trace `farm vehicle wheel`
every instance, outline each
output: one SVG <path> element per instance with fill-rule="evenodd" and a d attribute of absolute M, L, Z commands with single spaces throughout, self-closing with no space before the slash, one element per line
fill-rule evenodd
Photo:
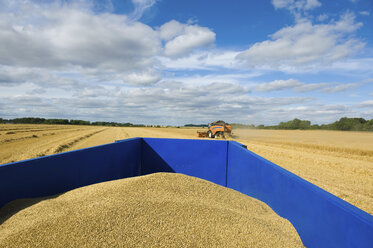
<path fill-rule="evenodd" d="M 209 129 L 208 133 L 208 137 L 211 138 L 215 138 L 215 137 L 211 131 Z"/>
<path fill-rule="evenodd" d="M 215 134 L 215 138 L 221 138 L 225 139 L 225 137 L 224 132 L 218 132 Z"/>

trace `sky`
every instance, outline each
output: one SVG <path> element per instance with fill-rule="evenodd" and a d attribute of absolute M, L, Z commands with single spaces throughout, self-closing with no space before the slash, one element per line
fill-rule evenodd
<path fill-rule="evenodd" d="M 361 117 L 373 120 L 373 0 L 265 0 L 261 1 L 247 0 L 190 0 L 186 1 L 176 0 L 39 0 L 0 0 L 0 118 L 34 117 L 79 119 L 97 121 L 131 122 L 137 124 L 180 125 L 190 123 L 201 124 L 220 119 L 233 123 L 270 125 L 296 118 L 309 120 L 314 124 L 330 123 L 342 117 Z"/>

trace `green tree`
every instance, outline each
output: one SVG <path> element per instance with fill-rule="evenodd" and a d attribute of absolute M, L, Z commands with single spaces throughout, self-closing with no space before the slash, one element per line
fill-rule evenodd
<path fill-rule="evenodd" d="M 90 125 L 90 121 L 78 120 L 70 120 L 70 121 L 69 123 L 73 125 Z"/>
<path fill-rule="evenodd" d="M 363 127 L 366 122 L 367 122 L 365 119 L 361 118 L 350 118 L 344 117 L 339 120 L 340 121 L 335 122 L 335 127 L 337 130 L 348 131 L 352 131 L 350 130 L 356 131 L 363 130 Z"/>
<path fill-rule="evenodd" d="M 47 124 L 69 124 L 69 120 L 67 119 L 48 119 L 44 122 Z"/>
<path fill-rule="evenodd" d="M 310 129 L 311 123 L 311 122 L 306 120 L 302 120 L 295 118 L 294 120 L 286 122 L 282 122 L 278 125 L 278 129 L 282 129 L 291 130 L 301 129 L 305 130 L 306 129 Z"/>

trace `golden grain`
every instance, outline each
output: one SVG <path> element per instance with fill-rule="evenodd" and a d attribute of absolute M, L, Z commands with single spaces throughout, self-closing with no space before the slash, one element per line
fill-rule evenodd
<path fill-rule="evenodd" d="M 70 191 L 59 196 L 41 201 L 18 212 L 5 220 L 0 227 L 0 244 L 6 247 L 225 247 L 302 247 L 302 243 L 295 229 L 289 221 L 278 216 L 272 209 L 262 202 L 235 191 L 198 178 L 174 173 L 158 173 L 150 175 L 112 181 L 88 186 Z M 18 204 L 25 204 L 25 201 L 18 201 Z M 6 206 L 0 212 L 6 212 Z M 17 201 L 10 204 L 16 205 Z"/>

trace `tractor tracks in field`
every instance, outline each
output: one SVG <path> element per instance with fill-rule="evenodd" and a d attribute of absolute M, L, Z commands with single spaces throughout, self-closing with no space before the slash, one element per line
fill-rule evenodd
<path fill-rule="evenodd" d="M 63 144 L 59 145 L 54 151 L 53 153 L 60 153 L 68 149 L 77 144 L 77 143 L 89 138 L 94 135 L 104 131 L 109 128 L 105 128 L 100 130 L 99 130 L 88 134 L 77 138 L 70 142 Z"/>
<path fill-rule="evenodd" d="M 41 135 L 39 133 L 38 135 L 36 134 L 31 135 L 27 136 L 20 137 L 16 138 L 12 138 L 0 140 L 0 144 L 19 141 L 30 139 L 37 138 L 41 137 L 50 136 L 56 135 L 56 133 L 52 132 L 54 133 L 45 133 Z"/>
<path fill-rule="evenodd" d="M 17 138 L 13 138 L 5 139 L 0 141 L 0 144 L 12 142 L 17 141 L 28 139 L 38 138 L 40 136 L 33 134 L 35 135 L 26 136 Z"/>
<path fill-rule="evenodd" d="M 57 134 L 61 134 L 59 133 L 62 132 L 69 131 L 69 132 L 74 131 L 78 131 L 82 129 L 67 130 L 61 129 L 46 129 L 44 130 L 38 130 L 41 131 L 56 131 L 56 132 L 46 133 L 41 134 L 39 133 L 34 134 L 26 136 L 19 137 L 13 138 L 5 138 L 5 135 L 4 137 L 5 139 L 0 140 L 0 144 L 8 143 L 12 142 L 21 141 L 29 139 L 39 138 L 47 136 L 52 136 Z M 20 132 L 8 132 L 4 134 L 6 135 L 10 135 L 11 137 L 11 134 L 22 133 Z M 31 131 L 35 131 L 37 130 L 33 130 Z M 57 132 L 57 131 L 61 131 L 59 132 Z M 29 132 L 28 130 L 27 132 Z"/>
<path fill-rule="evenodd" d="M 55 128 L 47 128 L 45 129 L 35 129 L 19 130 L 14 130 L 16 129 L 10 130 L 4 130 L 8 132 L 5 133 L 5 135 L 21 133 L 33 132 L 37 132 L 54 131 L 60 130 L 62 131 L 67 129 Z"/>

